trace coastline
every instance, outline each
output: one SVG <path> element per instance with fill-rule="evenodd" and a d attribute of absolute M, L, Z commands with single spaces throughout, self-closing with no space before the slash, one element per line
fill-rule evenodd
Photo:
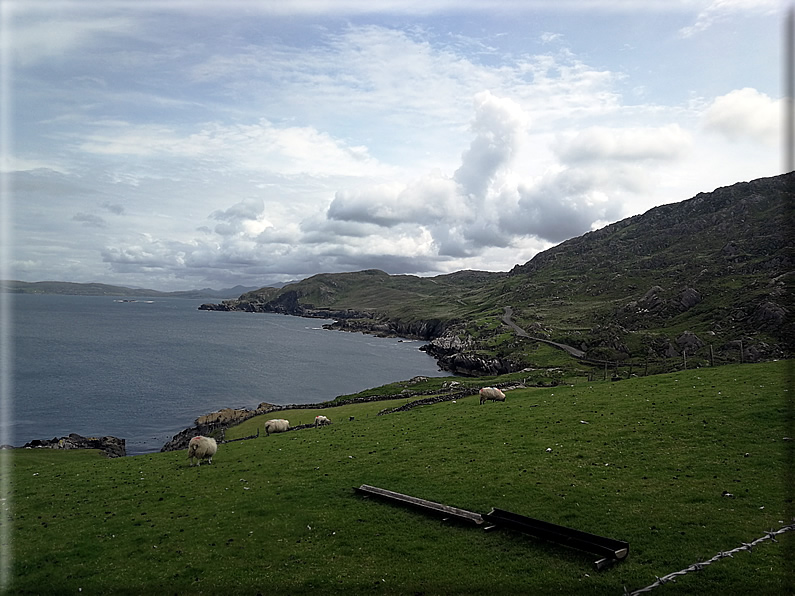
<path fill-rule="evenodd" d="M 169 298 L 150 304 L 119 304 L 109 297 L 23 296 L 23 304 L 17 309 L 19 343 L 15 355 L 15 409 L 8 436 L 1 443 L 16 449 L 28 444 L 54 446 L 72 433 L 95 438 L 110 436 L 126 439 L 126 455 L 156 453 L 179 432 L 195 425 L 194 420 L 228 407 L 256 410 L 259 404 L 316 404 L 402 380 L 415 375 L 447 376 L 428 355 L 418 350 L 422 342 L 378 338 L 362 333 L 340 334 L 323 333 L 322 324 L 333 321 L 294 316 L 257 318 L 197 312 L 200 301 Z"/>
<path fill-rule="evenodd" d="M 237 409 L 225 408 L 197 417 L 193 426 L 184 429 L 173 436 L 159 451 L 159 453 L 186 449 L 191 438 L 200 435 L 221 435 L 219 442 L 224 443 L 223 435 L 225 430 L 253 417 L 280 411 L 302 409 L 328 409 L 356 403 L 385 402 L 407 398 L 420 398 L 397 408 L 385 408 L 379 415 L 406 410 L 413 407 L 457 399 L 477 393 L 478 389 L 465 387 L 455 380 L 446 386 L 447 392 L 441 395 L 439 390 L 421 391 L 405 390 L 396 394 L 378 394 L 317 403 L 276 405 L 264 402 L 254 409 L 241 408 Z M 124 447 L 126 439 L 110 436 L 99 437 L 85 437 L 72 433 L 66 437 L 31 441 L 20 447 L 2 445 L 0 449 L 101 449 L 109 458 L 118 457 L 132 457 L 154 453 L 127 455 Z M 416 377 L 406 382 L 417 383 L 428 379 L 427 377 Z M 299 425 L 289 430 L 296 430 L 312 427 L 314 425 Z M 506 387 L 514 384 L 500 384 Z M 232 439 L 236 441 L 244 439 Z"/>
<path fill-rule="evenodd" d="M 198 435 L 208 435 L 221 432 L 246 420 L 259 415 L 288 410 L 307 409 L 328 409 L 351 404 L 402 399 L 426 395 L 438 394 L 437 390 L 426 392 L 405 390 L 399 394 L 362 396 L 341 400 L 335 400 L 317 403 L 276 405 L 263 403 L 254 410 L 246 409 L 226 409 L 201 416 L 196 419 L 194 426 L 184 429 L 175 435 L 161 448 L 160 452 L 174 451 L 187 448 L 188 443 L 191 438 Z M 445 395 L 440 401 L 447 399 L 453 399 L 464 392 L 459 391 L 449 397 Z M 409 383 L 424 380 L 428 377 L 414 377 Z"/>

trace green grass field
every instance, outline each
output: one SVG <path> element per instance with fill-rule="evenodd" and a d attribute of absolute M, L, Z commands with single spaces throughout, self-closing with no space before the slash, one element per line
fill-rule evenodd
<path fill-rule="evenodd" d="M 335 424 L 221 445 L 212 465 L 189 468 L 185 450 L 110 460 L 90 451 L 5 450 L 2 480 L 10 489 L 1 520 L 12 537 L 8 594 L 490 594 L 620 594 L 650 585 L 655 579 L 750 541 L 791 522 L 793 448 L 791 419 L 787 427 L 791 361 L 704 369 L 632 379 L 510 391 L 506 402 L 480 405 L 476 396 L 381 416 L 377 412 L 406 403 L 404 399 L 323 409 Z M 356 494 L 352 487 L 365 483 L 481 513 L 498 508 L 630 542 L 629 558 L 604 571 L 593 570 L 594 557 L 505 530 L 485 532 Z M 793 594 L 794 531 L 654 590 L 653 594 Z M 279 411 L 293 425 L 311 422 L 318 410 Z M 227 437 L 248 435 L 266 419 L 259 416 L 228 432 Z"/>

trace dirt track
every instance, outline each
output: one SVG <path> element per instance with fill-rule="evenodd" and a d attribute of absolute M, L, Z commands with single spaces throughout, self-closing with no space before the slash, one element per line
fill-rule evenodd
<path fill-rule="evenodd" d="M 556 347 L 565 351 L 576 358 L 582 358 L 585 356 L 585 352 L 574 347 L 545 339 L 531 336 L 523 329 L 514 323 L 511 318 L 513 313 L 512 307 L 508 306 L 505 306 L 502 321 L 507 325 L 513 329 L 517 336 L 524 337 L 532 340 L 537 341 Z"/>

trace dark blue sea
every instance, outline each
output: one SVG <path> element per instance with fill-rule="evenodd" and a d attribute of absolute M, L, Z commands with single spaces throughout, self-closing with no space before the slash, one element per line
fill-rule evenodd
<path fill-rule="evenodd" d="M 12 301 L 12 352 L 13 372 L 10 443 L 19 446 L 34 439 L 49 439 L 74 432 L 86 436 L 111 435 L 126 439 L 128 455 L 158 451 L 174 434 L 192 425 L 198 416 L 224 408 L 255 408 L 259 403 L 290 404 L 318 403 L 375 386 L 418 376 L 448 376 L 419 348 L 423 343 L 321 329 L 326 320 L 254 313 L 198 311 L 201 300 L 170 298 L 135 298 L 136 302 L 119 302 L 117 297 L 86 297 L 51 295 L 14 295 Z"/>

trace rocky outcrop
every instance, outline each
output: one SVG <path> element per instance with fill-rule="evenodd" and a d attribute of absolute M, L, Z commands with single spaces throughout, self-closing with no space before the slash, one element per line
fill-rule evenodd
<path fill-rule="evenodd" d="M 125 439 L 121 439 L 113 436 L 105 436 L 100 438 L 92 437 L 85 437 L 75 433 L 72 433 L 65 437 L 55 438 L 48 440 L 34 440 L 25 444 L 23 448 L 75 449 L 98 449 L 103 451 L 107 457 L 112 458 L 126 456 L 126 444 Z"/>
<path fill-rule="evenodd" d="M 662 318 L 674 316 L 687 311 L 699 304 L 702 300 L 701 292 L 691 287 L 683 287 L 677 292 L 669 292 L 658 285 L 654 285 L 639 299 L 626 305 L 623 310 L 623 314 L 644 314 L 647 319 L 655 316 Z"/>
<path fill-rule="evenodd" d="M 701 302 L 702 298 L 700 293 L 694 288 L 687 287 L 678 295 L 678 306 L 684 311 L 689 310 Z"/>
<path fill-rule="evenodd" d="M 201 416 L 196 419 L 195 424 L 203 428 L 215 428 L 228 427 L 244 421 L 252 417 L 271 410 L 275 406 L 265 402 L 261 402 L 255 410 L 247 409 L 238 409 L 226 408 Z"/>
<path fill-rule="evenodd" d="M 183 430 L 172 437 L 159 451 L 163 452 L 186 449 L 191 438 L 201 435 L 210 436 L 255 416 L 272 411 L 280 407 L 262 401 L 256 409 L 234 409 L 228 408 L 200 416 L 194 422 L 194 426 Z"/>
<path fill-rule="evenodd" d="M 372 316 L 365 319 L 353 317 L 343 318 L 337 318 L 332 324 L 323 325 L 325 329 L 366 333 L 384 337 L 397 337 L 430 341 L 440 336 L 445 331 L 445 324 L 439 320 L 421 320 L 408 322 L 392 320 L 379 320 Z"/>
<path fill-rule="evenodd" d="M 697 353 L 706 343 L 695 334 L 690 331 L 685 331 L 676 339 L 676 343 L 682 353 L 691 354 Z"/>
<path fill-rule="evenodd" d="M 499 375 L 521 370 L 522 366 L 508 359 L 489 356 L 477 350 L 477 343 L 470 336 L 452 331 L 435 338 L 421 349 L 437 360 L 440 368 L 459 375 L 468 376 Z"/>
<path fill-rule="evenodd" d="M 759 328 L 764 329 L 779 329 L 785 322 L 789 313 L 787 309 L 769 300 L 766 300 L 757 306 L 751 317 L 752 323 Z"/>

